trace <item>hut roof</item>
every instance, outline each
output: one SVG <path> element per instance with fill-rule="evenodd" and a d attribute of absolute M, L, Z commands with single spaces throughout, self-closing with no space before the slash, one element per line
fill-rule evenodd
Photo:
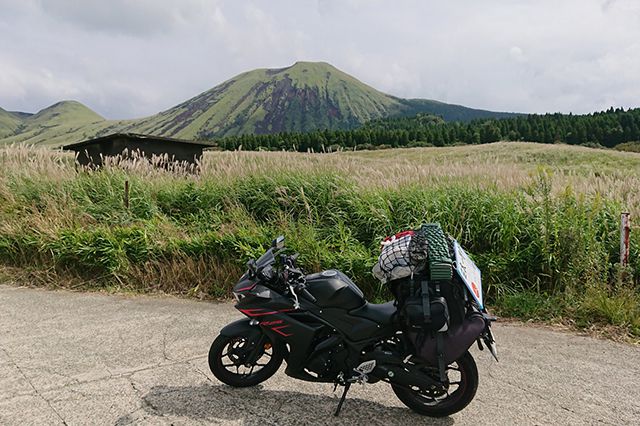
<path fill-rule="evenodd" d="M 128 139 L 140 142 L 149 141 L 161 141 L 170 144 L 174 143 L 176 144 L 196 146 L 204 148 L 215 146 L 211 144 L 203 142 L 178 139 L 152 135 L 139 134 L 135 133 L 113 133 L 108 135 L 62 146 L 64 150 L 71 150 L 76 151 L 88 145 L 97 144 L 115 139 Z"/>

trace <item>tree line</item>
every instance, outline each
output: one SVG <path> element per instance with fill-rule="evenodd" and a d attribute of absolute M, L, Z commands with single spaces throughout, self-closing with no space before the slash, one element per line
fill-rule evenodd
<path fill-rule="evenodd" d="M 295 133 L 291 132 L 262 135 L 251 134 L 228 137 L 216 141 L 219 148 L 226 150 L 276 150 L 324 152 L 342 149 L 373 149 L 430 146 L 448 146 L 460 144 L 483 144 L 502 140 L 612 147 L 625 142 L 640 141 L 640 109 L 612 109 L 584 115 L 562 114 L 532 114 L 502 119 L 481 119 L 466 123 L 458 122 L 445 122 L 442 118 L 425 114 L 407 117 L 380 119 L 372 121 L 359 128 L 350 130 L 320 130 L 304 133 Z"/>

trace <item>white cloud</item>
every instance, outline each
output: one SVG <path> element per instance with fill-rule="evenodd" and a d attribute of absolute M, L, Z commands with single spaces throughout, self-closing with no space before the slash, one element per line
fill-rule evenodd
<path fill-rule="evenodd" d="M 44 14 L 90 32 L 103 32 L 111 34 L 123 34 L 137 36 L 144 36 L 170 33 L 182 27 L 186 27 L 201 20 L 215 10 L 217 1 L 193 0 L 183 0 L 176 2 L 149 0 L 111 0 L 107 1 L 67 0 L 47 0 L 40 3 Z"/>
<path fill-rule="evenodd" d="M 82 82 L 73 81 L 57 76 L 49 68 L 42 68 L 30 70 L 25 70 L 18 65 L 9 61 L 5 58 L 0 57 L 0 63 L 2 63 L 2 71 L 0 74 L 0 93 L 2 93 L 2 98 L 12 98 L 27 102 L 34 97 L 47 103 L 49 102 L 53 103 L 59 100 L 70 99 L 80 96 L 82 91 L 87 89 Z"/>
<path fill-rule="evenodd" d="M 527 62 L 527 60 L 526 56 L 521 48 L 517 46 L 514 46 L 509 49 L 509 53 L 511 57 L 514 61 L 519 63 L 523 63 Z"/>
<path fill-rule="evenodd" d="M 241 2 L 226 0 L 113 0 L 23 0 L 19 2 L 0 0 L 0 107 L 35 111 L 60 99 L 74 97 L 107 117 L 118 118 L 148 115 L 166 109 L 241 72 L 258 67 L 284 67 L 298 60 L 325 60 L 380 90 L 399 96 L 429 98 L 487 109 L 536 112 L 555 111 L 587 112 L 612 106 L 640 106 L 640 3 L 633 0 L 582 0 L 550 1 L 498 0 L 449 2 L 412 0 L 395 2 L 355 0 L 249 0 Z"/>

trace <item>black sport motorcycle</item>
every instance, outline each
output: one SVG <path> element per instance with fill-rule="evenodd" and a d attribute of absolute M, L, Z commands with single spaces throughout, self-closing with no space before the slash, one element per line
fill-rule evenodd
<path fill-rule="evenodd" d="M 474 397 L 478 383 L 478 372 L 475 362 L 468 349 L 476 340 L 481 350 L 483 340 L 495 358 L 495 344 L 490 329 L 491 320 L 478 299 L 478 283 L 470 287 L 465 319 L 459 326 L 450 329 L 444 338 L 444 352 L 439 366 L 435 356 L 421 356 L 429 345 L 435 348 L 435 338 L 423 337 L 420 351 L 415 349 L 415 342 L 396 320 L 396 307 L 393 302 L 374 304 L 366 301 L 361 290 L 340 271 L 332 270 L 306 275 L 296 266 L 296 255 L 284 255 L 284 237 L 278 237 L 267 252 L 258 259 L 247 262 L 248 269 L 233 289 L 237 309 L 248 317 L 226 325 L 211 346 L 208 359 L 210 369 L 217 379 L 230 386 L 239 387 L 255 386 L 271 377 L 286 359 L 286 375 L 308 381 L 332 383 L 344 387 L 335 415 L 339 414 L 349 388 L 354 383 L 388 382 L 399 399 L 412 410 L 424 415 L 437 417 L 450 415 L 463 409 Z"/>

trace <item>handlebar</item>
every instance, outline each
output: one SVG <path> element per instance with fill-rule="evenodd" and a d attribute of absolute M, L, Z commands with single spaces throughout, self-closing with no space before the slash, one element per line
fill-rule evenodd
<path fill-rule="evenodd" d="M 308 300 L 313 303 L 317 303 L 317 299 L 305 288 L 307 287 L 302 287 L 300 290 L 301 294 Z"/>
<path fill-rule="evenodd" d="M 297 253 L 291 256 L 282 255 L 282 262 L 284 266 L 283 275 L 283 281 L 288 287 L 298 305 L 298 301 L 296 291 L 306 299 L 313 303 L 317 303 L 317 299 L 306 289 L 305 280 L 305 274 L 300 269 L 296 267 L 296 261 L 299 255 Z"/>
<path fill-rule="evenodd" d="M 275 244 L 279 241 L 274 240 L 272 248 L 257 261 L 251 260 L 246 263 L 250 274 L 278 287 L 286 292 L 288 290 L 294 301 L 295 306 L 299 308 L 298 293 L 311 303 L 316 303 L 317 299 L 306 289 L 305 280 L 305 275 L 296 265 L 299 254 L 287 255 L 282 253 L 285 245 Z M 282 269 L 275 267 L 274 260 L 280 257 Z"/>

